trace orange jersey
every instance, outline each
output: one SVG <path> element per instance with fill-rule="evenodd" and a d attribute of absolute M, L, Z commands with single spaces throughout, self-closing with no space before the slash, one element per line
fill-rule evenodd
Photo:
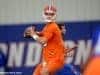
<path fill-rule="evenodd" d="M 46 62 L 46 66 L 48 70 L 48 71 L 50 74 L 50 75 L 54 73 L 58 70 L 63 67 L 64 63 L 64 54 L 65 50 L 64 52 L 65 47 L 64 49 L 64 43 L 62 37 L 61 32 L 57 24 L 53 22 L 48 24 L 44 27 L 44 28 L 42 32 L 41 33 L 40 32 L 41 36 L 45 37 L 47 41 L 47 45 L 43 47 L 43 54 L 42 55 L 43 59 L 42 60 Z M 43 69 L 43 62 L 41 62 L 36 68 L 33 75 L 42 75 L 41 72 Z"/>
<path fill-rule="evenodd" d="M 57 24 L 53 22 L 48 24 L 44 27 L 44 28 L 42 32 L 44 38 L 45 37 L 47 40 L 47 47 L 46 45 L 43 49 L 43 58 L 47 61 L 51 60 L 52 59 L 58 59 L 56 60 L 60 59 L 64 59 L 64 43 L 62 37 L 61 32 Z"/>

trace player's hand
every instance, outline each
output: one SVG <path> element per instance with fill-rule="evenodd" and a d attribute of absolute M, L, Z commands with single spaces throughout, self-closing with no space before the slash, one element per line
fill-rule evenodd
<path fill-rule="evenodd" d="M 45 68 L 42 68 L 41 73 L 41 75 L 48 75 L 48 70 L 45 66 Z"/>
<path fill-rule="evenodd" d="M 48 71 L 47 64 L 46 62 L 42 62 L 42 66 L 41 75 L 48 75 Z"/>
<path fill-rule="evenodd" d="M 31 27 L 27 27 L 24 32 L 24 37 L 29 38 L 33 37 L 32 36 L 35 32 L 35 27 L 33 26 L 29 26 Z"/>

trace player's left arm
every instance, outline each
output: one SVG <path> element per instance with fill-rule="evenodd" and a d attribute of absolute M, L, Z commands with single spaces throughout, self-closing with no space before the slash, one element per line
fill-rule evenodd
<path fill-rule="evenodd" d="M 78 47 L 76 46 L 75 46 L 71 48 L 66 48 L 66 53 L 70 53 L 69 52 L 74 50 Z"/>
<path fill-rule="evenodd" d="M 63 56 L 67 57 L 68 56 L 68 52 L 69 53 L 77 48 L 76 44 L 74 47 L 70 48 L 65 48 L 65 55 Z"/>

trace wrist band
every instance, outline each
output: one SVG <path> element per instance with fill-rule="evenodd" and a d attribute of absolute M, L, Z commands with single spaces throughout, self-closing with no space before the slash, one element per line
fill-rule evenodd
<path fill-rule="evenodd" d="M 39 38 L 40 37 L 36 34 L 35 34 L 31 37 L 35 40 L 38 40 Z"/>

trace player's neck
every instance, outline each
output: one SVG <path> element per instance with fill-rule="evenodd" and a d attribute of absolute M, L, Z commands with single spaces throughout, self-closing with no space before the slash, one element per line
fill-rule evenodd
<path fill-rule="evenodd" d="M 51 21 L 53 22 L 47 22 L 47 24 L 55 23 L 55 21 Z"/>

